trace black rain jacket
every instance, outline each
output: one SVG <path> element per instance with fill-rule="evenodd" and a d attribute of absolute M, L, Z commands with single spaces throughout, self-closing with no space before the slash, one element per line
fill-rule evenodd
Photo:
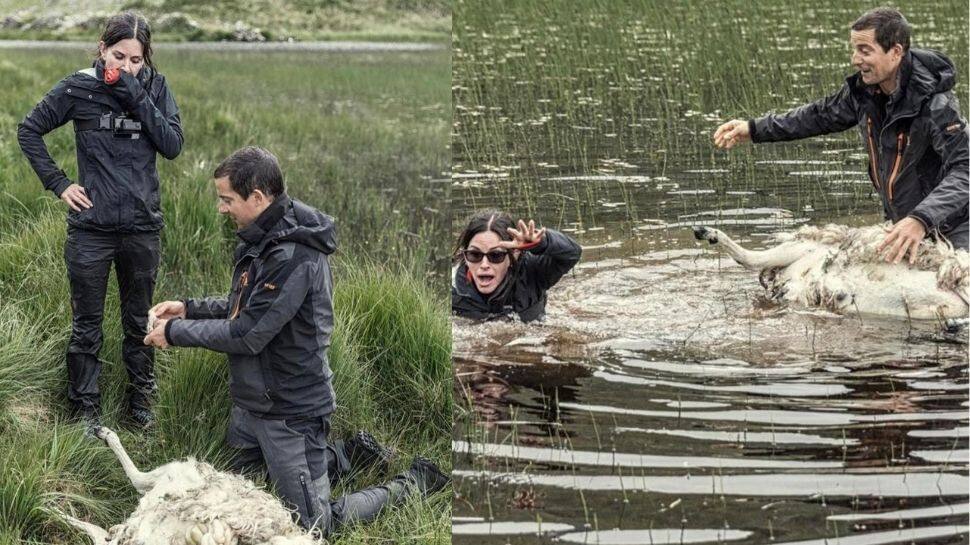
<path fill-rule="evenodd" d="M 511 265 L 503 282 L 491 295 L 484 296 L 478 292 L 473 281 L 469 279 L 467 266 L 464 262 L 456 268 L 452 288 L 452 313 L 459 316 L 479 320 L 491 320 L 501 318 L 513 318 L 516 313 L 523 322 L 543 319 L 548 295 L 545 293 L 579 262 L 582 250 L 579 244 L 565 234 L 548 228 L 542 241 L 535 247 L 521 253 L 516 262 Z"/>
<path fill-rule="evenodd" d="M 251 224 L 237 233 L 242 240 L 235 253 L 236 262 L 230 294 L 226 297 L 185 300 L 186 318 L 168 321 L 165 331 L 166 339 L 172 346 L 201 347 L 228 354 L 230 373 L 230 393 L 234 404 L 263 418 L 307 417 L 330 414 L 336 405 L 327 353 L 333 328 L 332 279 L 328 258 L 336 249 L 336 234 L 332 218 L 300 202 L 281 195 Z"/>
<path fill-rule="evenodd" d="M 18 138 L 21 148 L 44 186 L 58 197 L 72 182 L 54 162 L 42 137 L 69 121 L 74 121 L 79 182 L 93 204 L 92 208 L 78 212 L 68 210 L 68 223 L 71 227 L 114 232 L 135 232 L 158 231 L 163 227 L 156 162 L 156 153 L 173 160 L 183 147 L 183 136 L 178 108 L 163 76 L 145 65 L 136 78 L 124 72 L 114 86 L 104 83 L 102 62 L 97 61 L 94 67 L 77 72 L 63 79 L 34 108 L 18 126 Z M 126 117 L 141 123 L 141 131 L 132 139 L 132 130 L 127 133 L 88 128 L 99 121 L 104 114 Z"/>
<path fill-rule="evenodd" d="M 877 87 L 864 84 L 859 73 L 851 75 L 837 93 L 781 115 L 771 115 L 748 121 L 752 142 L 786 141 L 846 130 L 857 125 L 869 156 L 869 177 L 882 199 L 886 219 L 894 223 L 908 216 L 921 220 L 929 232 L 935 228 L 944 234 L 958 229 L 968 221 L 968 132 L 966 120 L 961 117 L 957 100 L 952 91 L 955 81 L 954 64 L 941 53 L 930 50 L 911 49 L 902 59 L 897 90 L 887 98 Z"/>

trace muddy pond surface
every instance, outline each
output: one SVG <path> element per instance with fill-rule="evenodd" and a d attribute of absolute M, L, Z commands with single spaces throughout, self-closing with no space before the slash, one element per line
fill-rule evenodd
<path fill-rule="evenodd" d="M 588 263 L 555 291 L 545 325 L 455 323 L 455 358 L 460 394 L 474 406 L 453 437 L 460 499 L 455 505 L 455 543 L 564 541 L 581 543 L 784 542 L 862 534 L 868 543 L 918 540 L 943 533 L 943 541 L 966 539 L 967 499 L 967 373 L 965 340 L 942 335 L 932 325 L 798 313 L 764 303 L 754 275 L 702 249 L 634 256 L 615 263 Z"/>
<path fill-rule="evenodd" d="M 823 1 L 806 12 L 783 2 L 749 9 L 735 2 L 721 12 L 690 1 L 679 7 L 610 5 L 611 13 L 561 14 L 545 4 L 491 15 L 460 1 L 456 8 L 454 217 L 492 205 L 567 231 L 584 245 L 583 262 L 551 292 L 544 324 L 454 322 L 455 403 L 467 405 L 454 430 L 455 489 L 454 544 L 553 543 L 967 543 L 968 534 L 968 334 L 944 334 L 938 324 L 798 311 L 767 302 L 756 276 L 713 247 L 694 241 L 690 225 L 716 225 L 748 247 L 765 248 L 772 234 L 807 224 L 873 225 L 882 219 L 866 173 L 866 158 L 856 130 L 796 143 L 713 152 L 709 136 L 720 121 L 786 108 L 833 91 L 849 70 L 846 26 L 868 6 Z M 966 72 L 966 13 L 946 18 L 947 6 L 927 3 L 900 6 L 928 43 L 953 54 L 960 71 Z M 717 94 L 720 71 L 752 72 L 733 52 L 740 46 L 764 75 Z M 752 50 L 726 31 L 727 22 L 777 48 Z M 725 53 L 715 59 L 704 57 L 709 46 Z M 686 32 L 695 23 L 706 32 Z"/>

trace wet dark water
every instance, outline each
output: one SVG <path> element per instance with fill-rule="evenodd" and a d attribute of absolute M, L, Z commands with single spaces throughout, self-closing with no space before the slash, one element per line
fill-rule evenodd
<path fill-rule="evenodd" d="M 965 340 L 948 339 L 926 324 L 812 315 L 759 305 L 759 288 L 750 274 L 700 252 L 662 260 L 652 257 L 613 268 L 588 267 L 562 285 L 546 325 L 513 324 L 456 325 L 455 353 L 461 393 L 475 408 L 454 434 L 460 499 L 455 505 L 455 520 L 480 524 L 456 529 L 455 543 L 536 542 L 537 518 L 549 532 L 538 541 L 645 543 L 643 531 L 653 528 L 674 533 L 653 536 L 653 542 L 681 542 L 680 530 L 701 531 L 699 541 L 783 542 L 905 529 L 912 538 L 967 522 L 967 373 Z M 954 529 L 945 540 L 966 540 L 966 527 Z M 697 278 L 712 275 L 699 291 Z M 877 512 L 888 521 L 866 519 Z"/>
<path fill-rule="evenodd" d="M 544 7 L 495 9 L 492 18 L 461 1 L 456 9 L 454 207 L 460 213 L 492 205 L 567 231 L 584 245 L 583 263 L 550 293 L 549 316 L 544 324 L 471 324 L 457 319 L 454 326 L 455 396 L 471 406 L 453 432 L 456 470 L 453 543 L 718 543 L 966 543 L 968 538 L 968 353 L 966 333 L 944 334 L 937 324 L 798 311 L 768 303 L 754 274 L 691 236 L 690 225 L 717 225 L 747 246 L 764 248 L 770 235 L 806 224 L 872 225 L 881 221 L 878 199 L 870 190 L 863 148 L 855 131 L 789 144 L 743 148 L 730 153 L 711 150 L 710 134 L 721 120 L 781 109 L 835 90 L 848 69 L 844 27 L 867 6 L 822 1 L 809 10 L 789 3 L 701 5 L 608 4 L 595 6 L 610 13 L 560 14 Z M 937 2 L 900 6 L 932 45 L 951 53 L 960 67 L 966 67 L 966 14 Z M 755 50 L 727 32 L 727 27 L 776 45 Z M 758 76 L 725 87 L 723 73 L 753 74 L 748 65 L 759 66 Z M 709 30 L 691 33 L 684 29 L 694 23 Z"/>

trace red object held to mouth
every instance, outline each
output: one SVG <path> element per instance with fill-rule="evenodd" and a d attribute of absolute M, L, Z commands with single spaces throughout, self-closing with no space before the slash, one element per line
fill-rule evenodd
<path fill-rule="evenodd" d="M 120 77 L 120 69 L 116 68 L 111 68 L 109 69 L 105 69 L 104 74 L 104 79 L 105 83 L 109 84 L 113 84 L 117 82 Z"/>

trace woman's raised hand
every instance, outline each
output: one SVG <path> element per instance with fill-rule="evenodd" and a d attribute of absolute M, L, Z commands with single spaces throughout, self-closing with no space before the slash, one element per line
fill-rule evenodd
<path fill-rule="evenodd" d="M 537 230 L 534 220 L 530 220 L 527 225 L 521 218 L 518 222 L 518 229 L 510 227 L 507 230 L 509 234 L 513 236 L 513 240 L 500 242 L 499 246 L 512 250 L 519 249 L 527 249 L 535 246 L 541 242 L 547 229 L 543 228 Z"/>

